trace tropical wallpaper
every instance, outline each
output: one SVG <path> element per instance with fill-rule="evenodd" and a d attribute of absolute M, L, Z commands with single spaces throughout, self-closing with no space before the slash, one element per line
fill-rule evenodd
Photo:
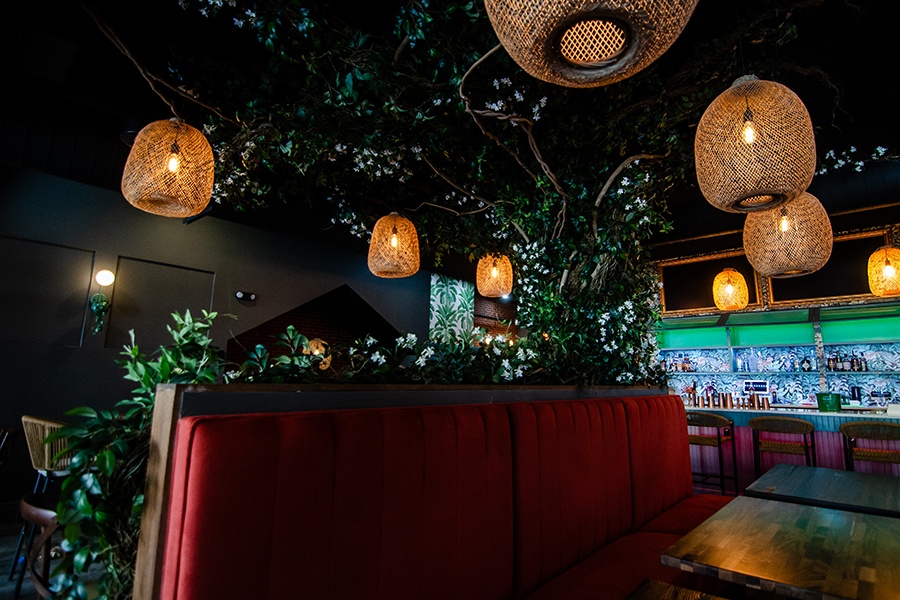
<path fill-rule="evenodd" d="M 459 340 L 467 340 L 471 337 L 474 327 L 474 284 L 436 274 L 432 274 L 431 282 L 429 328 L 429 337 L 433 340 L 448 342 Z"/>

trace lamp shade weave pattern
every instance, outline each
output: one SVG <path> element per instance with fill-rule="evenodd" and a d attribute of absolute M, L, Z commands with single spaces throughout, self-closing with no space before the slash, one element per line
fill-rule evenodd
<path fill-rule="evenodd" d="M 368 268 L 374 275 L 384 278 L 399 278 L 411 276 L 418 272 L 420 264 L 420 258 L 418 238 L 415 227 L 411 221 L 396 213 L 392 213 L 379 219 L 374 226 L 368 252 Z"/>
<path fill-rule="evenodd" d="M 768 211 L 751 213 L 747 215 L 743 231 L 744 250 L 749 261 L 757 272 L 764 276 L 775 278 L 786 278 L 813 273 L 825 265 L 831 254 L 833 243 L 833 236 L 829 217 L 820 202 L 811 194 L 804 192 L 800 196 L 778 208 Z"/>
<path fill-rule="evenodd" d="M 774 208 L 796 197 L 808 188 L 815 173 L 816 159 L 814 132 L 807 109 L 798 96 L 781 84 L 748 76 L 739 79 L 709 105 L 698 124 L 694 148 L 697 177 L 701 192 L 711 205 L 726 212 L 752 212 Z"/>
<path fill-rule="evenodd" d="M 532 76 L 547 82 L 569 87 L 586 88 L 609 84 L 631 76 L 649 65 L 668 49 L 680 34 L 693 12 L 697 0 L 485 0 L 485 7 L 494 30 L 503 46 L 516 63 Z"/>
<path fill-rule="evenodd" d="M 511 263 L 508 257 L 504 255 L 492 255 L 480 259 L 477 266 L 476 277 L 476 286 L 480 295 L 487 297 L 501 297 L 511 293 L 513 282 L 513 272 Z"/>
<path fill-rule="evenodd" d="M 726 268 L 715 277 L 713 284 L 713 298 L 716 306 L 719 310 L 728 311 L 742 310 L 749 304 L 749 293 L 745 278 L 740 272 L 730 268 Z"/>
<path fill-rule="evenodd" d="M 204 135 L 197 129 L 177 119 L 154 121 L 138 132 L 126 162 L 122 180 L 122 193 L 133 206 L 147 212 L 162 216 L 182 218 L 197 215 L 205 209 L 211 199 L 215 167 L 212 149 Z"/>
<path fill-rule="evenodd" d="M 888 245 L 880 248 L 871 255 L 868 261 L 868 281 L 871 292 L 877 296 L 889 296 L 900 295 L 900 249 Z"/>

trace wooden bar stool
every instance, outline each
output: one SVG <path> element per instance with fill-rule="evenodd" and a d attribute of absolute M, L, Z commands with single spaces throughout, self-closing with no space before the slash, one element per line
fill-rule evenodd
<path fill-rule="evenodd" d="M 734 481 L 734 495 L 738 494 L 739 487 L 737 473 L 736 445 L 733 421 L 725 417 L 716 414 L 696 411 L 686 411 L 687 419 L 689 444 L 704 447 L 713 447 L 717 449 L 719 475 L 701 472 L 691 472 L 694 476 L 694 483 L 703 483 L 711 478 L 718 479 L 722 496 L 726 494 L 726 481 Z M 731 448 L 732 475 L 725 475 L 723 453 L 723 446 L 726 442 Z M 709 434 L 708 429 L 715 429 L 715 434 Z"/>
<path fill-rule="evenodd" d="M 816 459 L 814 425 L 809 421 L 793 417 L 771 416 L 763 416 L 750 419 L 748 423 L 752 430 L 755 477 L 759 477 L 761 473 L 761 453 L 766 453 L 799 455 L 805 456 L 806 466 L 816 466 Z M 775 439 L 760 438 L 760 433 L 768 433 L 779 434 L 779 438 Z M 800 441 L 785 440 L 782 436 L 800 436 Z"/>
<path fill-rule="evenodd" d="M 839 430 L 842 435 L 843 441 L 845 470 L 855 471 L 854 461 L 863 461 L 900 464 L 900 447 L 895 444 L 893 448 L 885 447 L 883 442 L 891 442 L 900 443 L 900 424 L 874 421 L 853 421 L 843 423 L 839 426 Z M 869 440 L 878 442 L 880 446 L 858 446 L 858 440 Z"/>

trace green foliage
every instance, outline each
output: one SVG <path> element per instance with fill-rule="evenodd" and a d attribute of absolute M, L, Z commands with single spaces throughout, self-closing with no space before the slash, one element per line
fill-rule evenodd
<path fill-rule="evenodd" d="M 57 510 L 64 537 L 62 545 L 65 555 L 55 572 L 52 586 L 59 598 L 83 599 L 88 596 L 83 577 L 92 564 L 99 563 L 104 567 L 98 585 L 101 599 L 121 599 L 131 597 L 149 445 L 149 430 L 156 386 L 161 383 L 212 383 L 220 379 L 225 365 L 223 352 L 211 344 L 209 329 L 218 313 L 203 311 L 203 317 L 196 319 L 187 310 L 184 315 L 172 314 L 176 326 L 167 326 L 174 343 L 158 349 L 153 359 L 140 352 L 132 330 L 130 344 L 125 347 L 117 363 L 125 369 L 125 378 L 137 384 L 130 399 L 119 402 L 112 411 L 81 407 L 67 413 L 82 420 L 53 434 L 53 438 L 65 437 L 72 455 L 69 476 L 63 481 L 61 500 Z"/>

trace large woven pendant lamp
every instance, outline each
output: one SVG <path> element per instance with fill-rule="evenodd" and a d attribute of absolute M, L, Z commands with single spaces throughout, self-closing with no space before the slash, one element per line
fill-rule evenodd
<path fill-rule="evenodd" d="M 731 87 L 716 98 L 705 111 L 697 127 L 694 150 L 697 176 L 701 192 L 712 206 L 728 212 L 749 212 L 773 209 L 796 197 L 807 189 L 813 178 L 816 164 L 814 131 L 807 109 L 799 97 L 786 87 L 778 83 L 759 79 L 754 76 L 744 76 L 735 81 Z"/>
<path fill-rule="evenodd" d="M 384 278 L 401 278 L 413 275 L 419 270 L 420 260 L 418 239 L 416 229 L 412 222 L 397 213 L 393 212 L 379 219 L 374 226 L 368 253 L 368 268 L 374 275 Z"/>
<path fill-rule="evenodd" d="M 210 201 L 214 179 L 214 159 L 210 144 L 200 131 L 178 119 L 153 121 L 138 133 L 126 162 L 122 180 L 122 193 L 132 205 L 144 211 L 161 216 L 183 218 L 196 215 L 203 211 Z"/>
<path fill-rule="evenodd" d="M 755 270 L 764 276 L 776 278 L 786 278 L 809 274 L 819 270 L 828 260 L 832 252 L 833 238 L 829 217 L 818 199 L 804 191 L 800 196 L 772 210 L 747 214 L 743 232 L 743 242 L 746 255 Z"/>
<path fill-rule="evenodd" d="M 511 263 L 508 257 L 504 255 L 491 255 L 480 259 L 477 266 L 476 279 L 476 284 L 479 294 L 486 297 L 502 297 L 511 293 L 513 282 L 513 273 Z"/>
<path fill-rule="evenodd" d="M 681 33 L 695 8 L 696 0 L 485 0 L 485 7 L 494 30 L 503 46 L 516 63 L 532 76 L 550 83 L 571 87 L 586 88 L 609 84 L 627 78 L 649 65 L 668 49 Z"/>
<path fill-rule="evenodd" d="M 747 285 L 745 279 L 741 273 L 731 268 L 726 268 L 716 276 L 713 283 L 713 298 L 717 308 L 724 311 L 731 311 L 742 310 L 748 305 L 749 299 L 749 294 Z"/>
<path fill-rule="evenodd" d="M 868 260 L 868 280 L 871 293 L 877 296 L 889 296 L 900 295 L 900 249 L 887 245 L 875 251 Z"/>

